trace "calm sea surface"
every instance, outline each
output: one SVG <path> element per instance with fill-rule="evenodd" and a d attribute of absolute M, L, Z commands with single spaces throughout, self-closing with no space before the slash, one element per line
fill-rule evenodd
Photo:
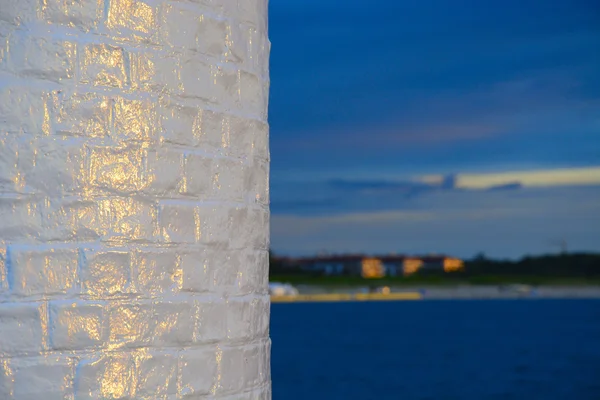
<path fill-rule="evenodd" d="M 509 300 L 394 302 L 382 303 L 272 304 L 271 316 L 273 400 L 352 399 L 473 399 L 562 399 L 575 400 L 600 399 L 600 300 Z"/>

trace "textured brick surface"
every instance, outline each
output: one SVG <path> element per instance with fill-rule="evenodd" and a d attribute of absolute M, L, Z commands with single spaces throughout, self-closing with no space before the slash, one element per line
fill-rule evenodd
<path fill-rule="evenodd" d="M 0 398 L 8 400 L 155 399 L 270 399 L 269 300 L 267 286 L 269 223 L 269 165 L 267 113 L 268 75 L 267 0 L 0 0 Z"/>

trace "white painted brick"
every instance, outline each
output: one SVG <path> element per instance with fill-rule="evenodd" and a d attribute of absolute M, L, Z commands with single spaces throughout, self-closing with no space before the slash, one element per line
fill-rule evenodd
<path fill-rule="evenodd" d="M 49 96 L 48 92 L 22 84 L 8 85 L 4 82 L 0 81 L 0 121 L 2 121 L 0 132 L 39 134 L 49 131 L 49 120 L 48 105 L 47 101 Z"/>
<path fill-rule="evenodd" d="M 228 244 L 230 240 L 231 220 L 231 210 L 221 205 L 219 206 L 208 204 L 207 205 L 203 205 L 197 209 L 200 224 L 199 231 L 199 235 L 200 243 L 207 245 L 222 246 Z"/>
<path fill-rule="evenodd" d="M 141 250 L 136 253 L 134 266 L 136 266 L 135 273 L 137 290 L 151 297 L 172 293 L 176 293 L 180 289 L 181 283 L 181 263 L 180 258 L 173 250 L 157 249 L 150 250 Z"/>
<path fill-rule="evenodd" d="M 265 0 L 3 0 L 0 9 L 0 294 L 0 399 L 113 399 L 172 400 L 219 398 L 226 399 L 271 399 L 270 387 L 267 278 L 268 218 L 268 137 L 267 112 L 269 42 L 267 37 Z"/>
<path fill-rule="evenodd" d="M 245 180 L 244 183 L 244 193 L 248 193 L 249 199 L 266 206 L 269 204 L 269 166 L 268 162 L 261 160 L 255 160 L 253 164 L 249 167 L 244 169 Z"/>
<path fill-rule="evenodd" d="M 64 300 L 60 301 L 51 302 L 49 308 L 49 320 L 50 344 L 53 349 L 58 350 L 81 350 L 95 347 L 100 345 L 106 341 L 106 334 L 107 330 L 104 313 L 105 308 L 105 304 L 97 302 Z"/>
<path fill-rule="evenodd" d="M 40 209 L 42 216 L 41 226 L 39 234 L 42 239 L 49 241 L 71 241 L 77 239 L 81 241 L 92 241 L 96 240 L 102 236 L 102 232 L 97 225 L 99 212 L 97 203 L 89 199 L 85 200 L 80 197 L 52 198 L 46 197 L 44 202 L 35 206 Z"/>
<path fill-rule="evenodd" d="M 11 395 L 2 398 L 9 400 L 37 400 L 42 398 L 49 400 L 63 400 L 66 398 L 72 398 L 73 390 L 73 363 L 68 357 L 62 356 L 51 356 L 47 357 L 38 357 L 32 358 L 14 359 L 10 361 L 10 367 L 12 374 L 11 391 Z"/>
<path fill-rule="evenodd" d="M 122 198 L 102 198 L 96 200 L 99 208 L 99 215 L 98 220 L 95 224 L 98 230 L 102 232 L 104 241 L 123 243 L 142 243 L 153 242 L 158 235 L 157 218 L 157 209 L 154 203 L 147 201 L 138 200 L 128 197 Z"/>
<path fill-rule="evenodd" d="M 153 335 L 156 325 L 159 321 L 156 320 L 151 303 L 147 302 L 133 304 L 121 301 L 110 305 L 109 318 L 109 327 L 110 333 L 109 342 L 112 348 L 119 347 L 137 348 L 149 346 L 153 341 Z"/>
<path fill-rule="evenodd" d="M 75 370 L 75 379 L 74 392 L 76 400 L 117 399 L 134 399 L 136 387 L 134 380 L 136 376 L 136 369 L 135 360 L 131 353 L 123 352 L 105 354 L 101 353 L 97 356 L 89 358 L 85 358 L 80 361 Z"/>
<path fill-rule="evenodd" d="M 10 355 L 30 352 L 35 354 L 43 349 L 44 333 L 44 329 L 42 325 L 45 318 L 43 314 L 44 308 L 37 303 L 16 303 L 0 303 L 0 353 Z"/>
<path fill-rule="evenodd" d="M 159 148 L 155 150 L 150 150 L 146 152 L 146 176 L 147 186 L 143 191 L 155 196 L 167 198 L 177 197 L 177 194 L 183 191 L 184 179 L 184 156 L 180 151 L 167 148 Z"/>
<path fill-rule="evenodd" d="M 160 140 L 165 143 L 192 147 L 199 144 L 201 133 L 201 127 L 203 112 L 199 108 L 185 105 L 172 101 L 167 101 L 162 99 L 158 110 L 161 135 Z"/>
<path fill-rule="evenodd" d="M 194 300 L 198 311 L 198 316 L 197 331 L 195 334 L 195 341 L 202 343 L 219 341 L 227 337 L 227 318 L 224 317 L 227 315 L 228 306 L 225 301 L 217 297 L 211 297 L 213 296 L 200 300 Z"/>
<path fill-rule="evenodd" d="M 84 136 L 102 138 L 107 136 L 110 132 L 112 115 L 113 101 L 106 96 L 95 93 L 78 92 L 70 93 L 62 92 L 53 94 L 52 103 L 53 118 L 52 123 L 55 133 L 60 135 L 75 136 Z"/>
<path fill-rule="evenodd" d="M 181 373 L 180 394 L 182 399 L 198 399 L 203 395 L 208 395 L 217 386 L 217 375 L 219 372 L 218 360 L 222 357 L 222 351 L 214 346 L 208 346 L 203 348 L 195 349 L 182 353 L 179 359 L 179 366 Z"/>
<path fill-rule="evenodd" d="M 149 51 L 145 52 L 138 49 L 132 49 L 130 55 L 130 67 L 131 85 L 133 89 L 146 91 L 154 93 L 177 95 L 181 93 L 179 74 L 180 55 L 176 55 L 170 52 L 164 51 Z M 162 98 L 166 102 L 169 100 Z"/>
<path fill-rule="evenodd" d="M 125 50 L 121 47 L 107 44 L 86 44 L 80 51 L 79 61 L 81 72 L 81 82 L 87 84 L 99 86 L 122 88 L 129 84 L 129 71 L 127 67 L 129 63 L 129 56 Z"/>
<path fill-rule="evenodd" d="M 34 201 L 26 197 L 8 197 L 0 195 L 0 224 L 0 237 L 6 240 L 20 240 L 27 241 L 39 237 L 41 233 L 42 219 L 39 208 Z"/>
<path fill-rule="evenodd" d="M 157 8 L 152 5 L 158 2 L 150 0 L 110 0 L 108 3 L 108 16 L 106 24 L 112 34 L 119 36 L 122 39 L 138 42 L 152 41 L 153 37 L 156 36 L 157 24 Z"/>
<path fill-rule="evenodd" d="M 246 166 L 243 161 L 229 158 L 224 158 L 216 160 L 216 169 L 218 172 L 216 183 L 216 198 L 227 198 L 236 201 L 242 201 L 245 189 L 244 185 Z"/>
<path fill-rule="evenodd" d="M 201 234 L 197 223 L 199 216 L 196 207 L 187 203 L 178 202 L 161 205 L 159 211 L 159 220 L 160 230 L 163 241 L 170 243 L 193 243 L 197 241 Z"/>
<path fill-rule="evenodd" d="M 138 399 L 147 400 L 174 398 L 177 394 L 178 359 L 177 354 L 152 352 L 148 354 L 143 354 L 136 358 L 136 373 L 144 379 L 137 380 L 137 384 L 135 392 Z"/>
<path fill-rule="evenodd" d="M 213 158 L 205 155 L 191 153 L 185 155 L 185 192 L 192 196 L 203 198 L 212 197 L 216 189 L 219 185 L 219 177 L 217 161 Z"/>
<path fill-rule="evenodd" d="M 213 260 L 211 257 L 212 254 L 209 249 L 205 249 L 202 251 L 185 251 L 180 254 L 181 282 L 181 290 L 189 292 L 202 293 L 207 292 L 213 288 Z"/>
<path fill-rule="evenodd" d="M 84 251 L 84 259 L 81 266 L 81 289 L 84 294 L 101 298 L 118 294 L 128 293 L 130 291 L 131 273 L 131 256 L 129 251 L 115 251 L 100 249 L 89 249 Z"/>
<path fill-rule="evenodd" d="M 157 114 L 155 108 L 155 99 L 133 100 L 122 98 L 117 98 L 114 102 L 114 130 L 112 136 L 115 141 L 147 141 L 155 139 L 157 122 Z"/>
<path fill-rule="evenodd" d="M 184 49 L 199 52 L 208 56 L 217 58 L 223 55 L 226 51 L 226 39 L 228 31 L 226 21 L 213 18 L 209 14 L 199 13 L 197 7 L 185 7 L 183 3 L 174 3 L 167 7 L 164 13 L 164 20 L 161 29 L 161 36 L 168 45 L 178 49 Z"/>
<path fill-rule="evenodd" d="M 90 184 L 108 192 L 123 193 L 135 192 L 144 188 L 146 184 L 143 174 L 144 151 L 140 146 L 96 146 L 91 148 L 89 152 L 89 175 L 90 173 L 89 182 Z"/>
<path fill-rule="evenodd" d="M 77 48 L 76 50 L 76 44 L 71 41 L 52 37 L 51 36 L 37 37 L 26 34 L 21 34 L 17 31 L 9 40 L 9 46 L 8 61 L 10 65 L 10 70 L 24 77 L 59 82 L 68 79 L 72 79 L 75 73 Z"/>
<path fill-rule="evenodd" d="M 37 4 L 36 0 L 4 0 L 0 9 L 0 21 L 5 21 L 17 25 L 23 24 L 35 20 L 37 15 Z"/>
<path fill-rule="evenodd" d="M 241 103 L 244 104 L 244 110 L 251 115 L 264 119 L 266 116 L 268 91 L 267 93 L 265 86 L 257 76 L 247 72 L 243 71 L 240 73 L 239 90 Z"/>
<path fill-rule="evenodd" d="M 154 307 L 154 313 L 157 321 L 153 335 L 154 345 L 158 347 L 180 347 L 192 344 L 196 327 L 197 317 L 197 309 L 192 302 L 180 300 L 169 302 L 155 302 Z"/>
<path fill-rule="evenodd" d="M 11 290 L 14 294 L 22 296 L 64 294 L 72 290 L 77 283 L 78 253 L 76 249 L 69 249 L 29 246 L 9 246 L 7 253 L 9 265 L 9 279 Z"/>
<path fill-rule="evenodd" d="M 221 376 L 216 391 L 217 394 L 239 393 L 244 387 L 245 370 L 244 355 L 244 347 L 223 347 L 220 362 Z"/>
<path fill-rule="evenodd" d="M 51 24 L 63 25 L 87 31 L 95 29 L 102 16 L 103 10 L 103 0 L 77 0 L 73 1 L 55 0 L 44 0 L 43 14 L 46 20 Z"/>
<path fill-rule="evenodd" d="M 46 137 L 34 141 L 33 146 L 35 153 L 33 164 L 29 173 L 26 173 L 24 177 L 26 186 L 34 193 L 41 193 L 51 196 L 56 196 L 66 193 L 71 193 L 78 192 L 85 184 L 85 163 L 86 151 L 80 141 L 72 138 Z"/>

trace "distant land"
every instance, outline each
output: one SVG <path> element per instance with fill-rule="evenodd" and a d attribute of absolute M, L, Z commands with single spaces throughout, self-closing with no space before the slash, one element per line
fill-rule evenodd
<path fill-rule="evenodd" d="M 393 276 L 386 274 L 376 278 L 366 278 L 347 269 L 335 274 L 325 269 L 307 268 L 305 264 L 295 265 L 292 259 L 271 254 L 269 275 L 271 281 L 284 282 L 295 284 L 326 286 L 381 286 L 458 285 L 462 284 L 479 285 L 499 285 L 514 284 L 570 286 L 575 285 L 600 285 L 600 254 L 590 253 L 563 253 L 529 257 L 524 257 L 518 261 L 488 259 L 482 254 L 463 262 L 463 268 L 449 272 L 441 268 L 422 268 L 408 274 L 397 274 Z M 343 259 L 344 255 L 336 255 L 337 259 Z"/>

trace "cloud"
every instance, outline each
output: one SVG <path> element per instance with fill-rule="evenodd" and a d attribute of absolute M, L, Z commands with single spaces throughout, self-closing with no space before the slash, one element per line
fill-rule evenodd
<path fill-rule="evenodd" d="M 437 252 L 469 257 L 480 251 L 499 257 L 518 257 L 524 254 L 554 251 L 550 241 L 565 237 L 571 250 L 600 251 L 600 198 L 600 188 L 588 187 L 556 188 L 540 188 L 528 189 L 515 195 L 511 192 L 438 192 L 420 200 L 421 209 L 394 210 L 363 212 L 348 212 L 337 215 L 303 216 L 276 214 L 272 216 L 272 244 L 275 251 L 293 254 L 312 254 L 321 249 L 337 252 L 349 251 L 426 253 Z"/>

